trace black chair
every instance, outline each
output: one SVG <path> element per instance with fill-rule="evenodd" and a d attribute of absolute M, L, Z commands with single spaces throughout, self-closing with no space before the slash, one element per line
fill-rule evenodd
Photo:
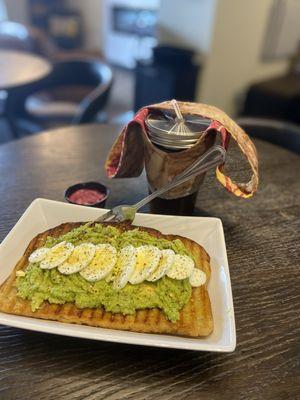
<path fill-rule="evenodd" d="M 16 89 L 12 94 L 8 100 L 8 106 L 13 112 L 15 119 L 16 130 L 22 134 L 33 133 L 43 130 L 67 124 L 80 124 L 92 122 L 100 111 L 103 111 L 107 103 L 113 80 L 113 75 L 111 69 L 105 64 L 94 59 L 78 59 L 58 62 L 53 65 L 53 70 L 48 77 L 36 83 L 26 87 Z M 83 98 L 77 104 L 69 101 L 83 94 Z"/>
<path fill-rule="evenodd" d="M 292 73 L 270 79 L 260 82 L 252 84 L 247 91 L 245 100 L 244 109 L 242 113 L 243 116 L 248 117 L 275 119 L 283 120 L 294 124 L 300 124 L 300 114 L 299 110 L 300 100 L 300 74 L 299 73 Z"/>
<path fill-rule="evenodd" d="M 267 141 L 285 148 L 294 152 L 300 155 L 300 126 L 286 122 L 270 119 L 265 119 L 250 117 L 240 117 L 236 122 L 251 136 Z"/>

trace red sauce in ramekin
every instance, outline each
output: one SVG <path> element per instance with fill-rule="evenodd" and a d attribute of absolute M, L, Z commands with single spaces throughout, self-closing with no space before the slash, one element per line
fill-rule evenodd
<path fill-rule="evenodd" d="M 84 188 L 86 189 L 80 189 L 74 192 L 69 196 L 69 200 L 73 202 L 74 203 L 81 205 L 92 205 L 102 201 L 106 196 L 106 194 L 94 189 L 90 189 Z"/>

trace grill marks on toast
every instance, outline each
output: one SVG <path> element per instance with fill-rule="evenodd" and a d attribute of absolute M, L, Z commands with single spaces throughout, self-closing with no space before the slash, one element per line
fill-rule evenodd
<path fill-rule="evenodd" d="M 80 223 L 65 223 L 38 235 L 32 240 L 10 276 L 0 288 L 0 311 L 7 313 L 58 321 L 107 328 L 149 333 L 162 333 L 196 337 L 209 335 L 213 329 L 213 323 L 209 298 L 206 285 L 193 289 L 191 299 L 180 312 L 180 319 L 175 323 L 170 322 L 158 308 L 138 310 L 134 315 L 126 315 L 107 312 L 103 309 L 94 309 L 90 308 L 80 309 L 72 303 L 67 303 L 63 305 L 44 303 L 39 310 L 32 312 L 30 302 L 17 297 L 17 291 L 14 285 L 17 270 L 26 269 L 28 262 L 28 257 L 34 249 L 43 245 L 48 235 L 57 237 L 81 225 Z M 174 235 L 164 235 L 154 229 L 138 227 L 158 238 L 165 238 L 169 240 L 180 239 L 188 250 L 192 253 L 196 261 L 196 265 L 204 271 L 209 279 L 210 271 L 209 256 L 199 244 L 189 239 Z M 123 231 L 137 228 L 127 224 L 120 224 L 116 227 Z"/>

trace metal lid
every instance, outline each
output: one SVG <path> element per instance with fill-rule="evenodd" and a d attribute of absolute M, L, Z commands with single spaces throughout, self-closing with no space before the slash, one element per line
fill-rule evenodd
<path fill-rule="evenodd" d="M 208 119 L 195 116 L 189 116 L 179 122 L 175 114 L 170 112 L 165 115 L 160 115 L 150 114 L 145 121 L 149 137 L 152 142 L 163 147 L 170 149 L 185 149 L 194 145 L 204 133 L 211 121 Z"/>

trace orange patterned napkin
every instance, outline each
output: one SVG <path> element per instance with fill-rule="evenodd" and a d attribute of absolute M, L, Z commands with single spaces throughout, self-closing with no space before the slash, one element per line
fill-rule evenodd
<path fill-rule="evenodd" d="M 252 196 L 257 190 L 259 178 L 258 173 L 258 162 L 256 149 L 249 137 L 231 118 L 222 111 L 213 106 L 198 103 L 178 102 L 180 108 L 183 115 L 198 115 L 212 120 L 211 124 L 207 130 L 206 134 L 216 132 L 221 135 L 222 146 L 227 150 L 230 138 L 231 137 L 236 141 L 241 151 L 247 159 L 252 171 L 252 176 L 248 183 L 237 183 L 224 173 L 224 165 L 220 166 L 216 169 L 216 176 L 220 183 L 229 191 L 239 197 L 248 198 Z M 143 108 L 136 114 L 134 118 L 122 131 L 110 151 L 105 166 L 107 174 L 110 178 L 133 177 L 139 176 L 144 168 L 145 148 L 145 140 L 150 143 L 145 126 L 145 120 L 149 113 L 174 110 L 170 100 Z M 177 154 L 188 153 L 190 149 L 181 151 L 183 152 Z M 192 147 L 197 149 L 198 142 Z"/>

